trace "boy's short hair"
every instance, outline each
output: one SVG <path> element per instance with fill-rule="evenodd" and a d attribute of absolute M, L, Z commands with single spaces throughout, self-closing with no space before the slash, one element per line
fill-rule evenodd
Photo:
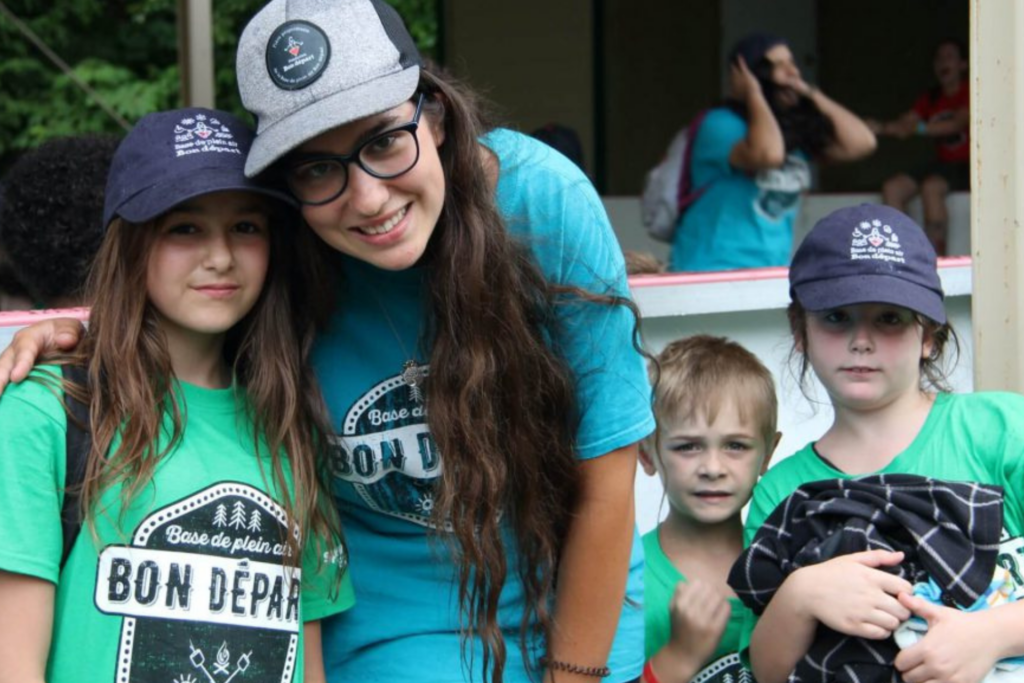
<path fill-rule="evenodd" d="M 726 338 L 707 335 L 696 335 L 671 342 L 655 358 L 649 369 L 651 383 L 654 388 L 654 411 L 659 422 L 670 416 L 688 418 L 700 413 L 710 422 L 714 421 L 725 400 L 736 400 L 740 420 L 753 422 L 763 436 L 767 447 L 771 448 L 777 428 L 778 401 L 772 374 L 754 354 L 739 344 Z"/>
<path fill-rule="evenodd" d="M 666 267 L 664 263 L 651 253 L 631 250 L 625 250 L 623 253 L 626 265 L 627 276 L 660 274 L 665 272 Z"/>

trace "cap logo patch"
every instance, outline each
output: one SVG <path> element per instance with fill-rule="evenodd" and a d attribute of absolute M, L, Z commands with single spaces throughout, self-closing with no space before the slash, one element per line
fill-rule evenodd
<path fill-rule="evenodd" d="M 174 126 L 174 148 L 176 158 L 192 154 L 209 152 L 238 154 L 242 153 L 229 128 L 214 117 L 209 117 L 204 114 L 197 114 L 193 117 L 186 117 Z"/>
<path fill-rule="evenodd" d="M 851 260 L 862 260 L 866 259 L 904 264 L 905 260 L 903 249 L 898 236 L 889 225 L 877 219 L 869 221 L 862 221 L 854 229 L 852 235 L 850 255 Z"/>
<path fill-rule="evenodd" d="M 330 58 L 331 50 L 326 34 L 314 24 L 304 21 L 291 21 L 281 25 L 272 32 L 268 40 L 266 52 L 266 62 L 268 73 L 273 83 L 283 90 L 296 90 L 304 88 L 316 81 L 322 74 Z"/>

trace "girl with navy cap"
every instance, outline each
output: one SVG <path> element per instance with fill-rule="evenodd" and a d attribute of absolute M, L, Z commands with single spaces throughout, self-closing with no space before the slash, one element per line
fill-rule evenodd
<path fill-rule="evenodd" d="M 634 342 L 636 317 L 628 296 L 623 257 L 599 198 L 581 169 L 536 139 L 487 125 L 474 94 L 422 60 L 398 15 L 382 0 L 273 0 L 246 26 L 238 50 L 238 80 L 244 105 L 258 117 L 258 131 L 246 165 L 250 176 L 268 169 L 284 177 L 308 224 L 324 243 L 324 258 L 305 265 L 320 283 L 313 302 L 324 309 L 314 352 L 317 374 L 333 418 L 333 472 L 358 603 L 345 614 L 324 622 L 324 657 L 331 681 L 612 681 L 637 680 L 643 667 L 642 552 L 634 522 L 633 486 L 639 441 L 654 429 L 647 378 Z"/>
<path fill-rule="evenodd" d="M 183 109 L 145 115 L 117 148 L 108 178 L 104 211 L 106 231 L 88 283 L 90 325 L 73 354 L 48 358 L 25 382 L 8 389 L 0 408 L 0 681 L 44 681 L 302 681 L 322 676 L 318 620 L 350 607 L 353 601 L 338 521 L 322 476 L 327 426 L 305 350 L 312 328 L 295 303 L 303 298 L 298 257 L 305 248 L 286 195 L 242 173 L 253 132 L 229 113 L 204 109 Z M 73 420 L 86 442 L 70 438 Z"/>
<path fill-rule="evenodd" d="M 999 485 L 1003 490 L 1003 520 L 998 562 L 1012 576 L 1011 599 L 1024 595 L 1020 558 L 1024 540 L 1024 396 L 1007 393 L 951 394 L 946 382 L 943 361 L 956 339 L 946 317 L 934 250 L 922 229 L 907 216 L 889 207 L 867 204 L 836 211 L 820 221 L 799 246 L 790 269 L 791 299 L 789 317 L 802 379 L 809 367 L 823 385 L 836 415 L 825 435 L 769 469 L 756 488 L 746 525 L 748 543 L 777 505 L 804 483 L 874 474 L 914 474 L 939 480 Z M 808 649 L 820 624 L 846 635 L 875 640 L 887 639 L 913 616 L 925 634 L 916 644 L 896 638 L 904 648 L 893 662 L 894 674 L 907 683 L 947 682 L 978 683 L 1000 658 L 1024 654 L 1024 604 L 1013 603 L 975 612 L 962 611 L 915 596 L 909 582 L 889 571 L 903 560 L 903 553 L 874 550 L 840 557 L 793 571 L 785 580 L 750 633 L 750 662 L 759 683 L 783 683 Z"/>
<path fill-rule="evenodd" d="M 876 139 L 863 121 L 816 87 L 806 83 L 788 43 L 780 37 L 757 32 L 741 39 L 730 52 L 731 90 L 724 105 L 708 110 L 690 143 L 690 184 L 701 196 L 683 212 L 673 240 L 670 271 L 703 271 L 787 265 L 792 247 L 793 226 L 802 195 L 811 185 L 810 161 L 852 161 L 868 155 L 875 149 Z"/>

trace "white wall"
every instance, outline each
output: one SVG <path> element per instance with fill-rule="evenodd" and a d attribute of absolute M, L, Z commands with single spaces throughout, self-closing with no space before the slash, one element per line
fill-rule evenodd
<path fill-rule="evenodd" d="M 13 335 L 17 328 L 11 327 L 0 327 L 0 348 L 5 348 L 10 342 Z"/>

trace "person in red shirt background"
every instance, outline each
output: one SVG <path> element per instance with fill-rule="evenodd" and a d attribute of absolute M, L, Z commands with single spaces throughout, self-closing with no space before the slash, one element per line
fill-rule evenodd
<path fill-rule="evenodd" d="M 883 186 L 883 202 L 906 213 L 906 203 L 920 192 L 922 201 L 925 231 L 940 256 L 945 254 L 949 219 L 946 198 L 950 191 L 965 191 L 969 189 L 969 112 L 968 65 L 966 47 L 958 39 L 946 38 L 936 46 L 933 63 L 938 84 L 920 95 L 911 109 L 895 119 L 883 122 L 868 120 L 868 125 L 876 135 L 884 135 L 904 139 L 916 134 L 934 138 L 936 158 L 916 171 L 899 173 L 886 180 Z"/>

